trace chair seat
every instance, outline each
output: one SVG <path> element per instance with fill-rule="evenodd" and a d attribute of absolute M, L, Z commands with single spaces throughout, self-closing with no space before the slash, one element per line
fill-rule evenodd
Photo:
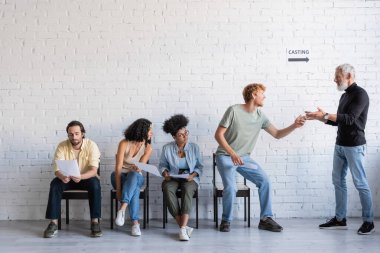
<path fill-rule="evenodd" d="M 246 190 L 250 190 L 250 189 L 247 185 L 241 184 L 237 184 L 237 190 L 239 191 L 244 190 L 242 191 Z M 215 189 L 219 191 L 219 190 L 223 191 L 224 189 L 224 187 L 222 183 L 218 183 L 215 185 Z"/>
<path fill-rule="evenodd" d="M 67 190 L 62 193 L 62 199 L 67 199 L 65 200 L 74 199 L 88 199 L 88 191 L 84 190 Z"/>
<path fill-rule="evenodd" d="M 85 190 L 67 190 L 62 193 L 86 193 L 89 191 Z"/>

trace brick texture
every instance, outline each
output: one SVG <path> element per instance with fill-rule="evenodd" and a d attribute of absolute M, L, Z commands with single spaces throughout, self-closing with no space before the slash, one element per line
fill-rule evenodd
<path fill-rule="evenodd" d="M 368 91 L 371 101 L 366 131 L 368 146 L 366 170 L 372 191 L 376 215 L 380 214 L 379 166 L 380 162 L 380 117 L 377 112 L 380 102 L 380 46 L 380 2 L 357 0 L 278 0 L 274 1 L 258 0 L 138 0 L 0 0 L 0 219 L 43 219 L 47 203 L 49 184 L 53 177 L 52 159 L 57 143 L 66 138 L 65 125 L 73 119 L 82 120 L 87 130 L 87 137 L 98 143 L 102 154 L 101 162 L 102 204 L 103 218 L 109 218 L 109 205 L 110 175 L 114 168 L 114 156 L 123 131 L 135 119 L 145 117 L 154 122 L 154 130 L 152 164 L 157 164 L 162 146 L 172 138 L 164 134 L 161 128 L 163 121 L 174 113 L 185 113 L 190 119 L 190 139 L 199 144 L 206 165 L 200 188 L 200 218 L 213 218 L 211 154 L 217 147 L 213 134 L 227 106 L 242 102 L 241 89 L 250 82 L 263 82 L 267 88 L 264 110 L 276 127 L 288 126 L 303 110 L 314 110 L 318 106 L 335 113 L 340 95 L 333 83 L 334 67 L 347 61 L 356 67 L 358 84 Z M 273 185 L 273 209 L 277 217 L 322 217 L 334 215 L 334 195 L 331 180 L 332 158 L 336 129 L 314 122 L 308 122 L 305 126 L 286 138 L 277 141 L 263 131 L 252 155 L 266 170 Z M 151 178 L 151 218 L 162 218 L 160 178 Z M 361 208 L 358 195 L 348 174 L 349 200 L 349 216 L 361 216 Z M 89 219 L 88 203 L 76 201 L 70 211 L 74 219 Z M 287 62 L 289 49 L 296 50 L 309 50 L 309 62 Z M 253 216 L 259 217 L 257 189 L 251 185 L 254 190 L 252 204 Z M 243 218 L 243 201 L 237 200 L 235 209 L 237 218 Z"/>

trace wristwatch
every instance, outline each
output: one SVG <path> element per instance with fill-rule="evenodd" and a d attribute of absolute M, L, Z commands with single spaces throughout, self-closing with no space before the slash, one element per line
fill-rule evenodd
<path fill-rule="evenodd" d="M 329 117 L 329 115 L 330 114 L 326 113 L 323 115 L 323 119 L 327 121 Z"/>

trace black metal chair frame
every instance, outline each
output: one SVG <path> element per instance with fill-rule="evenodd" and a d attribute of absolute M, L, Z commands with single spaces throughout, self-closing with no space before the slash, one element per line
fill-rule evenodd
<path fill-rule="evenodd" d="M 214 213 L 214 220 L 216 228 L 218 228 L 218 206 L 217 199 L 221 197 L 223 197 L 223 188 L 219 187 L 216 183 L 216 155 L 217 154 L 213 153 L 213 191 Z M 248 213 L 248 227 L 250 227 L 250 189 L 247 185 L 246 183 L 246 179 L 244 177 L 244 181 L 243 185 L 238 185 L 238 189 L 236 193 L 236 197 L 243 197 L 244 199 L 244 221 L 247 221 L 247 211 Z"/>
<path fill-rule="evenodd" d="M 65 199 L 66 205 L 66 224 L 69 224 L 69 213 L 70 209 L 69 200 L 71 199 L 80 200 L 84 200 L 88 199 L 88 191 L 86 190 L 67 190 L 62 193 L 62 197 L 61 200 Z M 58 229 L 61 230 L 61 214 L 58 219 Z M 97 172 L 97 174 L 100 175 L 100 163 Z"/>
<path fill-rule="evenodd" d="M 145 186 L 141 187 L 139 199 L 143 199 L 143 226 L 144 230 L 149 222 L 149 173 L 145 171 Z M 112 189 L 111 188 L 110 195 L 110 201 L 111 201 L 110 205 L 111 209 L 110 216 L 110 228 L 113 229 L 114 227 L 114 221 L 115 217 L 114 216 L 114 212 L 117 213 L 118 209 L 118 203 L 119 205 L 116 195 L 116 190 Z"/>

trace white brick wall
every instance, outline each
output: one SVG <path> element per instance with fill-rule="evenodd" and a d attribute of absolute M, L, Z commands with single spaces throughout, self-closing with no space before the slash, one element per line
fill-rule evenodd
<path fill-rule="evenodd" d="M 335 66 L 345 62 L 353 63 L 357 70 L 357 83 L 368 90 L 371 102 L 366 132 L 368 141 L 367 170 L 377 217 L 380 209 L 379 167 L 380 118 L 377 112 L 379 107 L 380 53 L 380 1 L 348 0 L 271 1 L 261 0 L 158 0 L 154 1 L 142 0 L 0 0 L 0 219 L 44 219 L 50 181 L 53 177 L 51 162 L 57 143 L 65 138 L 65 126 L 70 120 L 77 119 L 83 122 L 87 130 L 87 136 L 97 142 L 102 152 L 101 175 L 103 198 L 103 217 L 109 218 L 109 176 L 113 169 L 114 155 L 123 129 L 135 119 L 145 116 L 154 122 L 154 152 L 151 163 L 157 163 L 162 145 L 172 139 L 161 131 L 162 121 L 174 113 L 185 113 L 190 119 L 191 139 L 200 145 L 206 166 L 202 180 L 200 217 L 212 219 L 211 156 L 217 145 L 213 137 L 216 126 L 227 106 L 242 102 L 241 90 L 247 83 L 262 82 L 268 87 L 264 110 L 276 126 L 281 127 L 289 125 L 297 114 L 320 106 L 331 112 L 335 112 L 340 94 L 336 90 L 332 81 Z M 336 129 L 324 126 L 318 122 L 308 122 L 304 128 L 281 140 L 276 140 L 263 132 L 252 155 L 267 171 L 273 184 L 273 208 L 277 217 L 320 217 L 334 215 L 334 196 L 331 181 L 332 154 Z M 161 218 L 161 192 L 159 178 L 151 178 L 151 218 Z M 286 49 L 310 49 L 310 61 L 306 63 L 287 63 Z M 357 193 L 349 177 L 349 216 L 360 216 L 361 210 Z M 88 218 L 88 205 L 79 201 L 71 209 L 73 218 Z M 257 190 L 253 192 L 252 208 L 255 218 L 259 214 Z M 236 202 L 236 216 L 241 218 L 243 201 Z"/>

